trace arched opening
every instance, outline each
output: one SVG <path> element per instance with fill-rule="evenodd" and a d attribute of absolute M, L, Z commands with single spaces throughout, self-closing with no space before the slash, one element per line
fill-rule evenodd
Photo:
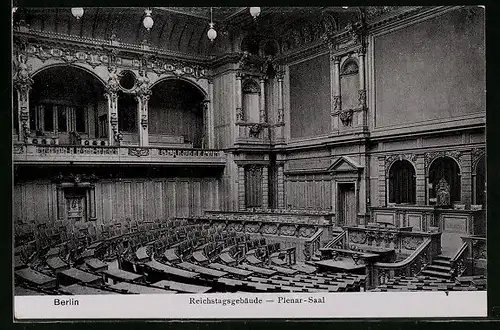
<path fill-rule="evenodd" d="M 474 176 L 474 187 L 475 191 L 474 198 L 474 204 L 486 206 L 486 175 L 485 156 L 482 156 L 476 164 Z"/>
<path fill-rule="evenodd" d="M 357 62 L 353 59 L 348 59 L 343 65 L 341 69 L 340 76 L 341 101 L 343 109 L 354 109 L 358 107 L 358 101 L 359 79 L 359 70 Z"/>
<path fill-rule="evenodd" d="M 412 164 L 406 160 L 397 160 L 392 165 L 389 171 L 389 203 L 404 204 L 415 204 L 416 198 L 416 179 L 415 170 Z"/>
<path fill-rule="evenodd" d="M 195 86 L 190 83 L 179 79 L 174 80 L 164 80 L 160 82 L 152 87 L 152 93 L 148 104 L 149 114 L 149 141 L 150 145 L 157 145 L 202 148 L 205 143 L 204 120 L 204 111 L 203 102 L 205 98 L 204 94 Z"/>
<path fill-rule="evenodd" d="M 438 191 L 441 189 L 445 191 L 448 190 L 449 194 L 450 203 L 457 203 L 461 201 L 460 168 L 454 159 L 447 157 L 440 157 L 433 161 L 429 169 L 429 199 L 432 204 L 439 204 L 438 198 Z"/>
<path fill-rule="evenodd" d="M 83 140 L 104 137 L 99 135 L 107 133 L 106 121 L 102 122 L 98 119 L 102 116 L 107 116 L 107 102 L 104 97 L 104 88 L 101 82 L 91 74 L 82 69 L 72 66 L 56 66 L 44 70 L 36 74 L 33 78 L 34 82 L 30 94 L 30 127 L 37 142 L 42 141 L 55 144 L 81 144 Z"/>

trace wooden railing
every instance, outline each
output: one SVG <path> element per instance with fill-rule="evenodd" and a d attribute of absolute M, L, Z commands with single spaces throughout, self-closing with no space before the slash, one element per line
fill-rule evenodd
<path fill-rule="evenodd" d="M 345 247 L 346 240 L 347 234 L 346 236 L 347 232 L 345 231 L 344 231 L 338 235 L 328 242 L 324 247 L 325 248 L 341 248 L 341 249 Z"/>
<path fill-rule="evenodd" d="M 400 262 L 392 263 L 386 263 L 378 262 L 374 264 L 370 272 L 371 286 L 374 287 L 385 283 L 391 278 L 403 276 L 417 276 L 425 266 L 431 262 L 432 258 L 432 238 L 426 238 L 420 246 L 408 257 Z"/>
<path fill-rule="evenodd" d="M 321 246 L 321 237 L 323 233 L 323 229 L 318 229 L 314 235 L 308 239 L 306 240 L 303 252 L 305 256 L 305 260 L 308 261 L 318 252 Z"/>
<path fill-rule="evenodd" d="M 460 248 L 451 259 L 450 262 L 451 264 L 452 274 L 454 277 L 461 276 L 465 271 L 467 267 L 466 268 L 466 264 L 467 252 L 469 251 L 470 241 L 464 241 L 461 247 Z"/>
<path fill-rule="evenodd" d="M 197 164 L 223 166 L 225 163 L 225 155 L 223 151 L 210 149 L 194 149 L 172 148 L 150 147 L 105 146 L 60 145 L 47 145 L 13 144 L 14 163 L 44 162 L 53 163 L 69 162 L 78 163 L 93 163 L 112 162 L 135 163 L 142 162 L 184 164 L 196 165 Z"/>

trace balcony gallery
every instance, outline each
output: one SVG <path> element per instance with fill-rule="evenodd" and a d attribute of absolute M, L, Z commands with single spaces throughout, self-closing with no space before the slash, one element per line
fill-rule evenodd
<path fill-rule="evenodd" d="M 209 149 L 205 122 L 206 96 L 200 88 L 191 83 L 180 79 L 159 81 L 141 94 L 138 90 L 138 85 L 144 84 L 145 77 L 138 77 L 131 71 L 125 71 L 109 79 L 115 79 L 117 83 L 115 91 L 110 92 L 110 87 L 93 73 L 74 66 L 52 66 L 37 72 L 33 77 L 33 84 L 29 94 L 29 121 L 23 123 L 15 111 L 13 139 L 15 160 L 25 163 L 31 161 L 93 163 L 106 161 L 163 163 L 167 161 L 182 165 L 189 163 L 207 165 L 223 165 L 224 161 L 222 152 Z M 13 98 L 18 103 L 18 97 Z M 14 104 L 16 110 L 19 104 Z M 19 127 L 24 128 L 20 133 Z"/>

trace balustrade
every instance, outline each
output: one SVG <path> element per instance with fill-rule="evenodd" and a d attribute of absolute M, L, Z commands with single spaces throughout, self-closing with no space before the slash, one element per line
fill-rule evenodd
<path fill-rule="evenodd" d="M 139 161 L 164 162 L 182 162 L 183 160 L 195 164 L 198 162 L 208 165 L 225 165 L 225 155 L 223 151 L 206 149 L 181 149 L 149 147 L 110 146 L 94 145 L 83 145 L 73 146 L 51 145 L 14 144 L 13 148 L 14 158 L 14 162 L 20 163 L 33 161 L 56 162 L 108 162 L 135 162 Z"/>

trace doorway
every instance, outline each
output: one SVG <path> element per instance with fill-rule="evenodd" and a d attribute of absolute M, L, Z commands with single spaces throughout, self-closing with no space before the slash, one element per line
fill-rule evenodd
<path fill-rule="evenodd" d="M 355 185 L 354 183 L 338 183 L 338 226 L 357 226 L 357 221 L 356 200 Z"/>

